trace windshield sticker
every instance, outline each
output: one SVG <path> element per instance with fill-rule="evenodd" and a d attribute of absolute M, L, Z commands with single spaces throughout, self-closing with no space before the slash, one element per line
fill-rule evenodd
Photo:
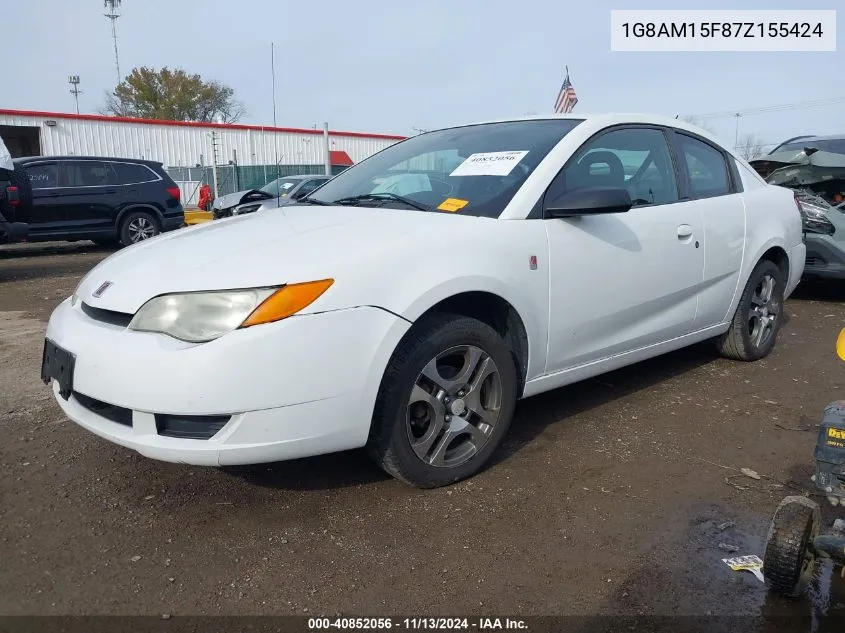
<path fill-rule="evenodd" d="M 294 183 L 288 182 L 282 184 L 282 188 L 286 190 L 287 190 L 293 187 Z"/>
<path fill-rule="evenodd" d="M 468 205 L 470 201 L 454 198 L 446 198 L 436 209 L 449 212 L 456 212 Z"/>
<path fill-rule="evenodd" d="M 502 151 L 496 152 L 475 153 L 471 155 L 455 169 L 451 172 L 450 176 L 477 176 L 481 175 L 502 176 L 507 176 L 529 152 L 525 151 Z"/>

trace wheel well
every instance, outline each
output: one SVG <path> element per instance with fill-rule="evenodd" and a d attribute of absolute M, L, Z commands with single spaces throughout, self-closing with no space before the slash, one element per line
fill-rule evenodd
<path fill-rule="evenodd" d="M 789 282 L 789 261 L 788 256 L 784 249 L 778 246 L 771 248 L 762 255 L 761 260 L 768 260 L 773 262 L 780 270 L 783 276 L 785 284 Z"/>
<path fill-rule="evenodd" d="M 527 334 L 521 318 L 518 313 L 509 302 L 497 295 L 482 291 L 471 291 L 452 296 L 436 304 L 427 310 L 421 317 L 435 312 L 456 314 L 476 319 L 488 325 L 498 332 L 509 346 L 512 351 L 519 381 L 518 394 L 522 394 L 527 373 L 529 351 Z"/>
<path fill-rule="evenodd" d="M 121 230 L 123 221 L 128 214 L 137 211 L 145 212 L 150 214 L 158 225 L 160 230 L 162 223 L 162 215 L 159 209 L 152 206 L 141 204 L 143 205 L 137 205 L 126 208 L 120 211 L 117 218 L 116 225 L 118 231 Z"/>

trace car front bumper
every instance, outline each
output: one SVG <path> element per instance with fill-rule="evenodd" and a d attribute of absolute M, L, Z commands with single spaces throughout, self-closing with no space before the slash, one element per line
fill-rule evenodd
<path fill-rule="evenodd" d="M 379 382 L 391 350 L 410 324 L 385 310 L 365 307 L 292 317 L 279 322 L 237 330 L 209 343 L 190 344 L 159 334 L 130 331 L 122 326 L 96 320 L 66 300 L 54 311 L 48 326 L 46 338 L 75 356 L 72 393 L 66 401 L 59 393 L 59 385 L 53 380 L 53 390 L 64 413 L 77 424 L 106 439 L 158 460 L 201 465 L 251 464 L 297 458 L 360 447 L 366 443 Z M 194 416 L 222 416 L 222 428 L 210 430 L 202 440 L 168 434 L 166 421 L 188 419 L 194 428 L 205 423 Z"/>
<path fill-rule="evenodd" d="M 807 250 L 804 269 L 803 278 L 808 279 L 845 279 L 845 252 L 842 248 L 842 244 L 829 237 L 815 234 L 807 234 L 806 239 Z"/>

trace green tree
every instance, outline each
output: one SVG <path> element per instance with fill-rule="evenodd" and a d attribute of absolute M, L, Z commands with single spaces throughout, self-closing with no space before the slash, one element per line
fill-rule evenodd
<path fill-rule="evenodd" d="M 226 123 L 236 122 L 246 113 L 243 104 L 235 99 L 233 89 L 216 81 L 204 81 L 199 74 L 189 74 L 183 70 L 165 67 L 159 70 L 146 67 L 136 68 L 117 86 L 112 94 L 107 95 L 104 112 L 111 115 L 181 121 L 214 122 L 220 120 Z"/>

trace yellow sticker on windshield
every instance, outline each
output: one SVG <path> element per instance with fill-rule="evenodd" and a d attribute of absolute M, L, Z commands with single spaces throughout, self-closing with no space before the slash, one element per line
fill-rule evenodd
<path fill-rule="evenodd" d="M 446 198 L 437 208 L 444 211 L 451 212 L 456 212 L 468 205 L 470 201 L 461 199 L 451 198 Z"/>

